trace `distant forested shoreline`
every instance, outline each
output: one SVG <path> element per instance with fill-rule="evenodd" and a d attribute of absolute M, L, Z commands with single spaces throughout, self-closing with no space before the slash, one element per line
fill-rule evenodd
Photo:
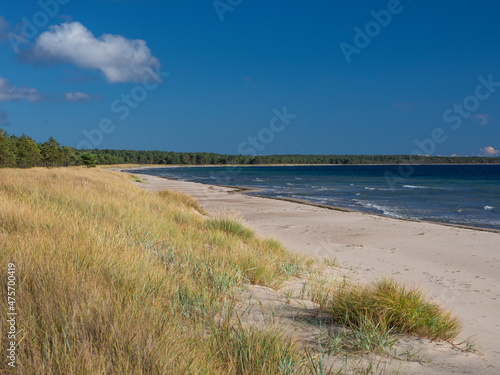
<path fill-rule="evenodd" d="M 37 143 L 30 137 L 26 135 L 19 136 L 11 135 L 0 129 L 0 167 L 14 167 L 27 168 L 41 166 L 49 167 L 97 164 L 101 165 L 124 164 L 154 164 L 177 165 L 226 165 L 230 164 L 247 165 L 276 164 L 332 164 L 337 165 L 370 164 L 485 164 L 500 163 L 500 157 L 462 156 L 421 156 L 399 155 L 304 155 L 300 154 L 278 155 L 233 155 L 199 152 L 144 151 L 140 150 L 114 150 L 106 149 L 80 150 L 62 145 L 51 136 L 47 142 Z"/>

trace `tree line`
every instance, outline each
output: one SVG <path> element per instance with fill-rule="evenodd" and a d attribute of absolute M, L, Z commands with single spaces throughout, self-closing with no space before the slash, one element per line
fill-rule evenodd
<path fill-rule="evenodd" d="M 186 153 L 182 152 L 96 149 L 92 150 L 79 150 L 66 146 L 62 146 L 51 136 L 47 142 L 37 143 L 30 137 L 24 134 L 20 137 L 8 134 L 0 128 L 0 167 L 14 167 L 27 168 L 39 166 L 49 167 L 83 165 L 92 166 L 96 164 L 104 165 L 121 164 L 154 164 L 177 165 L 226 165 L 230 164 L 247 165 L 270 164 L 395 164 L 403 163 L 412 164 L 440 164 L 463 163 L 468 164 L 491 163 L 500 163 L 500 157 L 434 156 L 386 155 L 303 155 L 299 154 L 281 155 L 232 155 L 200 152 Z"/>
<path fill-rule="evenodd" d="M 233 155 L 199 152 L 188 153 L 161 151 L 143 151 L 102 149 L 91 151 L 97 158 L 98 164 L 152 164 L 181 165 L 225 165 L 229 164 L 246 165 L 271 164 L 367 164 L 397 164 L 401 163 L 418 164 L 487 163 L 500 163 L 500 157 L 475 157 L 459 156 L 455 157 L 439 156 L 384 155 L 304 155 L 300 154 L 256 156 L 248 155 Z"/>

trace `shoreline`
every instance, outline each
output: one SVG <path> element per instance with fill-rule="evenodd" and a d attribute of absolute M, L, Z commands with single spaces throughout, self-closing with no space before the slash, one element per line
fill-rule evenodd
<path fill-rule="evenodd" d="M 126 169 L 142 169 L 165 168 L 191 168 L 195 167 L 206 168 L 241 167 L 268 167 L 291 166 L 337 166 L 341 167 L 350 166 L 397 166 L 404 165 L 427 166 L 440 165 L 438 166 L 455 165 L 463 166 L 468 165 L 474 166 L 483 165 L 500 165 L 500 163 L 410 163 L 388 164 L 372 163 L 374 164 L 201 164 L 197 165 L 189 164 L 153 164 L 149 167 L 146 163 L 136 168 L 132 167 Z M 113 168 L 113 165 L 102 165 L 105 167 Z"/>
<path fill-rule="evenodd" d="M 236 186 L 217 184 L 208 184 L 200 182 L 182 180 L 177 178 L 160 176 L 154 176 L 170 180 L 184 182 L 198 183 L 206 186 L 221 187 L 229 188 L 234 190 L 233 192 L 247 195 L 256 196 L 261 198 L 285 201 L 317 207 L 329 210 L 344 212 L 355 212 L 367 215 L 371 215 L 386 218 L 405 221 L 427 223 L 471 230 L 490 232 L 500 234 L 500 229 L 462 224 L 433 221 L 422 219 L 416 219 L 395 217 L 377 213 L 336 206 L 332 206 L 313 202 L 306 200 L 290 198 L 275 197 L 260 195 L 257 193 L 266 189 L 262 188 L 257 188 L 242 186 Z M 129 168 L 133 170 L 146 170 L 151 168 L 144 167 L 139 168 Z M 120 172 L 131 173 L 128 169 L 121 169 Z M 155 167 L 150 169 L 162 168 L 164 167 Z"/>
<path fill-rule="evenodd" d="M 152 192 L 171 189 L 193 196 L 211 216 L 216 216 L 234 213 L 257 231 L 259 235 L 275 237 L 293 251 L 316 259 L 336 259 L 341 273 L 355 281 L 370 283 L 380 278 L 389 277 L 408 286 L 420 286 L 429 297 L 459 316 L 463 329 L 456 342 L 464 341 L 473 338 L 479 347 L 480 354 L 447 353 L 436 343 L 427 354 L 437 365 L 447 367 L 442 372 L 436 368 L 436 373 L 452 374 L 457 373 L 497 374 L 500 370 L 500 346 L 497 341 L 500 334 L 500 322 L 497 315 L 500 310 L 500 253 L 499 248 L 500 238 L 498 233 L 420 221 L 396 220 L 390 217 L 373 215 L 355 211 L 345 212 L 327 209 L 308 204 L 272 199 L 234 192 L 234 188 L 168 179 L 151 175 L 143 175 L 146 179 L 145 183 L 133 183 Z"/>

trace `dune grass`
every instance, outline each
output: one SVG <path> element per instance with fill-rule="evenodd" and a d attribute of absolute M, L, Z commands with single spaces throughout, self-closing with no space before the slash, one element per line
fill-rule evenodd
<path fill-rule="evenodd" d="M 248 283 L 271 286 L 279 285 L 288 275 L 282 270 L 289 264 L 308 262 L 290 253 L 276 241 L 262 239 L 238 224 L 203 217 L 197 203 L 184 195 L 168 192 L 152 194 L 133 186 L 125 176 L 102 169 L 62 168 L 60 169 L 0 170 L 0 264 L 15 263 L 17 270 L 18 352 L 17 373 L 92 374 L 251 374 L 299 373 L 301 355 L 292 340 L 274 331 L 234 326 L 229 320 L 236 298 L 236 289 Z M 0 357 L 0 368 L 7 368 L 5 355 Z M 7 342 L 2 334 L 1 349 L 5 354 Z M 1 332 L 6 332 L 6 320 L 0 319 Z M 1 315 L 6 316 L 7 304 L 1 303 Z M 6 296 L 6 283 L 2 283 L 1 294 Z"/>
<path fill-rule="evenodd" d="M 174 202 L 179 205 L 189 209 L 189 208 L 193 209 L 203 215 L 207 215 L 207 213 L 200 205 L 195 199 L 188 195 L 183 193 L 171 190 L 166 190 L 158 193 L 161 197 Z"/>
<path fill-rule="evenodd" d="M 291 253 L 277 240 L 261 238 L 251 229 L 229 216 L 210 218 L 193 198 L 170 190 L 153 195 L 131 184 L 130 177 L 101 168 L 89 169 L 77 167 L 54 169 L 2 169 L 0 175 L 0 265 L 15 263 L 17 279 L 18 345 L 17 374 L 284 374 L 325 373 L 317 357 L 277 326 L 266 327 L 248 326 L 235 319 L 234 310 L 241 288 L 249 284 L 276 287 L 291 276 L 302 276 L 313 269 L 313 261 Z M 346 283 L 329 289 L 324 283 L 313 294 L 313 299 L 351 330 L 343 336 L 331 336 L 327 354 L 344 357 L 346 353 L 362 351 L 381 353 L 392 346 L 394 333 L 409 333 L 437 339 L 452 339 L 460 327 L 451 315 L 423 298 L 419 290 L 408 290 L 390 281 L 384 281 L 368 286 Z M 0 344 L 2 352 L 6 353 L 7 343 L 2 333 Z M 0 332 L 7 332 L 6 319 L 0 319 Z M 352 373 L 373 373 L 370 368 L 361 367 Z M 1 298 L 7 294 L 7 283 L 0 285 Z M 8 304 L 1 303 L 0 313 L 6 317 Z M 0 369 L 7 368 L 5 356 L 0 356 Z"/>
<path fill-rule="evenodd" d="M 211 335 L 213 347 L 226 362 L 229 368 L 235 369 L 237 374 L 260 374 L 264 366 L 266 373 L 273 374 L 293 374 L 304 368 L 305 361 L 297 343 L 285 336 L 279 327 L 272 327 L 264 329 L 260 329 L 253 327 L 245 327 L 240 323 L 233 326 L 226 325 L 221 327 L 215 327 Z"/>
<path fill-rule="evenodd" d="M 386 340 L 383 336 L 388 333 L 397 334 L 408 334 L 433 340 L 451 340 L 457 336 L 461 328 L 457 318 L 437 304 L 425 298 L 422 291 L 416 288 L 409 289 L 393 280 L 383 279 L 368 285 L 344 282 L 328 288 L 317 288 L 313 293 L 313 299 L 329 312 L 335 321 L 351 328 L 356 335 L 379 331 L 379 342 L 393 343 L 391 339 Z"/>

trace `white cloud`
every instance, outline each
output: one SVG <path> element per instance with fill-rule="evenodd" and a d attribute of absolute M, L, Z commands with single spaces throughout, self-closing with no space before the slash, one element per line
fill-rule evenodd
<path fill-rule="evenodd" d="M 484 126 L 488 125 L 489 121 L 489 115 L 487 114 L 475 114 L 473 118 L 473 120 L 480 123 L 480 125 Z"/>
<path fill-rule="evenodd" d="M 0 102 L 17 101 L 23 99 L 27 100 L 31 102 L 41 101 L 43 99 L 43 95 L 36 89 L 23 86 L 18 87 L 12 86 L 8 80 L 0 76 Z"/>
<path fill-rule="evenodd" d="M 499 154 L 500 154 L 500 150 L 497 150 L 495 149 L 491 146 L 487 146 L 481 149 L 480 150 L 483 156 L 495 156 Z"/>
<path fill-rule="evenodd" d="M 73 63 L 82 69 L 96 69 L 101 71 L 109 82 L 113 83 L 122 82 L 134 82 L 141 81 L 151 68 L 158 68 L 160 64 L 159 60 L 152 55 L 144 40 L 129 40 L 119 35 L 104 34 L 97 39 L 85 26 L 78 22 L 64 23 L 59 26 L 51 26 L 49 30 L 41 34 L 37 39 L 32 54 L 33 59 L 48 62 Z"/>
<path fill-rule="evenodd" d="M 80 92 L 74 92 L 70 93 L 65 93 L 64 96 L 66 101 L 69 102 L 86 102 L 91 100 L 91 96 L 88 94 Z"/>
<path fill-rule="evenodd" d="M 5 111 L 0 111 L 0 126 L 9 126 L 11 124 L 8 120 L 8 116 Z"/>

